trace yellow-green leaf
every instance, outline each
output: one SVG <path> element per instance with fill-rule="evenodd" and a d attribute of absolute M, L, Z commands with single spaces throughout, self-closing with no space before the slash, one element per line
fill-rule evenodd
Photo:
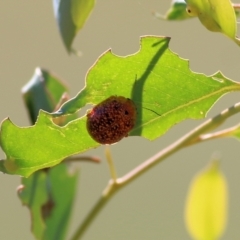
<path fill-rule="evenodd" d="M 53 5 L 55 17 L 56 18 L 60 33 L 65 46 L 68 51 L 69 52 L 73 51 L 72 47 L 72 43 L 76 35 L 81 28 L 82 28 L 94 6 L 95 0 L 53 0 Z"/>
<path fill-rule="evenodd" d="M 182 20 L 191 18 L 191 16 L 187 13 L 186 8 L 187 5 L 186 4 L 185 0 L 173 0 L 171 3 L 169 10 L 168 10 L 164 16 L 163 16 L 159 14 L 155 14 L 158 18 L 166 20 Z"/>
<path fill-rule="evenodd" d="M 76 27 L 76 31 L 80 30 L 83 26 L 93 8 L 95 3 L 95 0 L 72 0 L 71 3 L 71 12 L 73 23 L 74 23 Z"/>
<path fill-rule="evenodd" d="M 208 30 L 216 32 L 220 32 L 224 34 L 233 40 L 239 45 L 240 45 L 240 40 L 236 37 L 237 29 L 237 24 L 235 12 L 230 0 L 186 0 L 187 6 L 187 12 L 192 16 L 197 16 L 201 22 Z"/>
<path fill-rule="evenodd" d="M 219 238 L 222 234 L 225 228 L 227 216 L 227 186 L 225 178 L 219 168 L 219 161 L 213 161 L 208 168 L 199 173 L 193 180 L 190 187 L 187 198 L 185 216 L 187 228 L 190 234 L 194 239 L 201 240 L 215 240 Z"/>

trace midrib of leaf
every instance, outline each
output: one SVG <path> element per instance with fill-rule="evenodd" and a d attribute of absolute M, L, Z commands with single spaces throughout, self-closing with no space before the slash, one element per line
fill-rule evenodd
<path fill-rule="evenodd" d="M 232 86 L 224 87 L 219 90 L 201 97 L 197 99 L 195 99 L 179 106 L 156 117 L 142 124 L 141 124 L 134 128 L 134 130 L 141 128 L 156 121 L 160 118 L 164 116 L 166 116 L 170 114 L 183 108 L 189 107 L 191 105 L 195 103 L 201 102 L 202 101 L 215 95 L 218 95 L 225 92 L 226 93 L 232 91 L 239 91 L 240 89 L 240 84 L 236 82 L 237 85 Z"/>

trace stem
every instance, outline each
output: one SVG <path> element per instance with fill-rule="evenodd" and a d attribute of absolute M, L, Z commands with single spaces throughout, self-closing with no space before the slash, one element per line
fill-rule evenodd
<path fill-rule="evenodd" d="M 95 217 L 99 212 L 105 205 L 112 195 L 108 197 L 104 196 L 100 196 L 102 197 L 100 198 L 92 209 L 90 213 L 87 216 L 85 220 L 82 224 L 80 228 L 78 228 L 76 232 L 72 238 L 71 239 L 71 240 L 75 240 L 80 239 L 80 238 L 86 230 L 90 225 L 92 221 L 93 221 Z"/>
<path fill-rule="evenodd" d="M 102 196 L 96 204 L 83 223 L 79 227 L 73 238 L 70 240 L 76 240 L 80 238 L 103 207 L 107 202 L 113 196 L 116 191 L 121 189 L 129 183 L 157 164 L 161 162 L 166 158 L 174 153 L 180 149 L 197 143 L 203 141 L 210 139 L 208 138 L 201 138 L 201 136 L 205 136 L 203 134 L 218 127 L 220 125 L 228 118 L 236 113 L 240 112 L 240 103 L 238 103 L 233 106 L 225 110 L 213 118 L 206 121 L 191 131 L 169 146 L 147 160 L 125 175 L 121 178 L 116 179 L 116 181 L 110 180 L 108 185 L 104 191 Z"/>
<path fill-rule="evenodd" d="M 237 10 L 239 10 L 240 8 L 240 4 L 238 3 L 232 3 L 233 8 Z"/>
<path fill-rule="evenodd" d="M 238 103 L 233 106 L 227 109 L 226 109 L 219 114 L 213 118 L 206 121 L 191 131 L 175 142 L 152 157 L 147 160 L 131 171 L 124 176 L 120 179 L 118 179 L 118 183 L 124 185 L 132 181 L 146 171 L 158 163 L 162 161 L 167 157 L 171 155 L 180 149 L 199 142 L 199 136 L 208 131 L 216 128 L 223 123 L 226 119 L 235 114 L 239 112 L 240 112 L 240 103 Z M 206 139 L 202 139 L 203 142 Z"/>
<path fill-rule="evenodd" d="M 74 157 L 69 157 L 64 160 L 66 162 L 71 162 L 80 161 L 84 161 L 96 163 L 100 163 L 101 161 L 98 157 L 86 156 L 72 156 Z"/>
<path fill-rule="evenodd" d="M 106 146 L 105 153 L 109 168 L 111 177 L 111 178 L 115 183 L 117 180 L 117 176 L 113 160 L 111 154 L 109 146 Z"/>
<path fill-rule="evenodd" d="M 240 131 L 239 128 L 240 130 L 240 124 L 237 125 L 220 131 L 219 131 L 212 133 L 206 134 L 199 136 L 199 141 L 203 141 L 210 140 L 218 138 L 226 137 L 230 137 L 234 135 L 235 133 Z"/>
<path fill-rule="evenodd" d="M 85 219 L 84 221 L 77 230 L 71 239 L 72 240 L 78 240 L 85 232 L 97 215 L 103 208 L 106 204 L 114 195 L 119 188 L 116 183 L 112 180 L 111 179 L 105 190 L 100 198 L 96 203 Z"/>

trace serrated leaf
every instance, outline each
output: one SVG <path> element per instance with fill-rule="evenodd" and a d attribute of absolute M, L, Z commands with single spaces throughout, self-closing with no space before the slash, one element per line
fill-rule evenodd
<path fill-rule="evenodd" d="M 31 215 L 32 227 L 32 231 L 36 239 L 42 239 L 46 240 L 59 239 L 57 240 L 65 239 L 66 232 L 73 204 L 77 181 L 77 174 L 69 174 L 66 164 L 61 164 L 53 168 L 43 171 L 38 171 L 28 178 L 22 178 L 22 188 L 19 192 L 19 196 L 23 204 L 29 208 Z"/>
<path fill-rule="evenodd" d="M 24 98 L 25 103 L 27 107 L 31 121 L 35 122 L 40 109 L 52 112 L 67 89 L 62 82 L 47 71 L 39 68 L 37 68 L 31 80 L 24 86 L 22 90 Z M 13 145 L 8 145 L 13 151 L 6 151 L 11 155 L 10 160 L 4 163 L 0 161 L 0 165 L 3 164 L 2 168 L 6 170 L 3 171 L 10 173 L 19 174 L 23 176 L 29 176 L 33 172 L 39 169 L 45 168 L 44 163 L 46 160 L 48 155 L 46 153 L 50 151 L 48 150 L 45 154 L 46 159 L 42 154 L 38 152 L 37 148 L 40 147 L 41 152 L 41 147 L 37 144 L 41 144 L 43 147 L 42 151 L 45 151 L 46 144 L 48 143 L 46 135 L 42 134 L 45 128 L 35 128 L 34 132 L 30 130 L 33 135 L 27 133 L 27 137 L 31 137 L 28 140 L 36 142 L 32 146 L 33 148 L 29 149 L 25 149 L 20 155 L 16 152 L 23 147 L 26 142 L 11 142 L 16 145 L 14 150 Z M 74 114 L 69 117 L 61 119 L 57 119 L 59 124 L 60 122 L 65 123 L 76 118 L 78 116 Z M 14 125 L 8 120 L 6 120 L 7 124 L 5 130 L 8 129 L 8 133 L 12 132 L 11 131 L 11 126 L 14 132 Z M 29 164 L 24 164 L 24 153 L 28 152 L 25 156 L 29 160 Z M 57 163 L 61 162 L 65 156 L 62 154 L 59 155 L 64 157 L 61 159 L 57 159 Z M 41 143 L 41 139 L 40 135 L 46 138 Z M 52 125 L 56 126 L 49 118 L 48 120 Z M 58 146 L 55 146 L 55 151 L 59 152 Z M 49 162 L 46 167 L 53 165 Z M 38 153 L 40 154 L 36 161 L 35 160 Z M 24 138 L 24 135 L 20 135 L 18 136 Z M 16 159 L 11 156 L 18 156 Z M 54 141 L 54 137 L 50 139 Z M 40 160 L 41 156 L 44 159 Z M 18 164 L 19 161 L 22 164 Z M 20 161 L 19 156 L 21 159 Z"/>
<path fill-rule="evenodd" d="M 142 37 L 140 51 L 135 54 L 124 57 L 117 56 L 108 51 L 102 55 L 89 71 L 87 77 L 87 85 L 77 96 L 66 103 L 54 115 L 55 117 L 74 113 L 89 103 L 97 104 L 110 96 L 115 95 L 123 96 L 132 99 L 135 103 L 137 107 L 137 120 L 135 126 L 129 135 L 134 136 L 142 136 L 152 140 L 162 135 L 174 125 L 179 122 L 189 118 L 196 119 L 204 118 L 207 112 L 218 99 L 225 94 L 232 91 L 238 91 L 240 88 L 239 84 L 225 77 L 219 72 L 211 76 L 195 73 L 190 70 L 188 65 L 188 61 L 182 59 L 168 49 L 169 38 L 155 37 Z M 55 125 L 47 113 L 41 112 L 35 126 L 26 128 L 20 128 L 15 125 L 8 119 L 4 120 L 1 127 L 0 143 L 2 148 L 6 155 L 6 160 L 0 161 L 0 170 L 10 174 L 19 174 L 23 176 L 28 176 L 35 171 L 42 168 L 54 166 L 70 155 L 80 153 L 99 146 L 89 135 L 86 129 L 86 116 L 75 120 L 62 127 Z"/>
<path fill-rule="evenodd" d="M 194 239 L 203 240 L 212 240 L 219 239 L 223 232 L 225 228 L 227 216 L 227 201 L 228 197 L 226 180 L 224 176 L 221 172 L 219 168 L 219 162 L 214 160 L 208 168 L 197 175 L 193 180 L 190 187 L 187 199 L 186 207 L 186 211 L 185 215 L 187 228 L 189 232 Z"/>
<path fill-rule="evenodd" d="M 51 167 L 60 163 L 65 158 L 71 155 L 83 152 L 91 148 L 97 147 L 99 144 L 94 141 L 88 134 L 86 128 L 86 123 L 85 118 L 75 120 L 63 127 L 58 126 L 53 123 L 51 117 L 41 110 L 38 119 L 34 126 L 26 128 L 20 128 L 15 125 L 8 119 L 7 119 L 2 123 L 0 139 L 2 149 L 7 154 L 7 159 L 0 161 L 0 170 L 4 173 L 21 175 L 27 177 L 34 172 L 40 169 Z"/>
<path fill-rule="evenodd" d="M 95 0 L 53 0 L 53 6 L 55 15 L 61 35 L 62 38 L 65 46 L 69 53 L 71 50 L 72 43 L 75 37 L 78 32 L 83 26 L 94 6 Z"/>
<path fill-rule="evenodd" d="M 153 37 L 143 37 L 141 40 L 141 50 L 135 54 L 124 57 L 116 56 L 110 50 L 103 54 L 89 71 L 87 75 L 86 86 L 78 95 L 64 104 L 53 116 L 59 116 L 74 113 L 83 107 L 88 103 L 96 104 L 113 95 L 117 95 L 131 98 L 137 106 L 138 115 L 137 118 L 137 123 L 130 135 L 142 136 L 152 140 L 162 135 L 173 125 L 187 118 L 198 119 L 204 117 L 216 100 L 224 94 L 231 91 L 239 90 L 240 86 L 237 82 L 232 81 L 224 76 L 219 72 L 211 76 L 195 73 L 190 70 L 187 61 L 180 58 L 168 48 L 169 38 Z"/>
<path fill-rule="evenodd" d="M 203 25 L 209 30 L 215 32 L 220 32 L 224 34 L 240 45 L 240 40 L 236 37 L 237 31 L 237 25 L 236 16 L 234 10 L 234 9 L 230 0 L 186 0 L 187 6 L 187 12 L 192 16 L 197 16 Z"/>

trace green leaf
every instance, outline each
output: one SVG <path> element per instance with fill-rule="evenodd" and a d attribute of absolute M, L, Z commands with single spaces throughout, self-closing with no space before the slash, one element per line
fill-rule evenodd
<path fill-rule="evenodd" d="M 32 219 L 32 231 L 36 239 L 42 239 L 46 240 L 59 239 L 57 240 L 65 239 L 67 228 L 69 221 L 74 199 L 78 174 L 69 174 L 66 164 L 61 164 L 53 168 L 40 171 L 38 171 L 28 178 L 22 178 L 22 184 L 19 192 L 19 196 L 23 204 L 29 208 Z"/>
<path fill-rule="evenodd" d="M 113 95 L 117 95 L 131 98 L 136 104 L 138 113 L 136 125 L 130 135 L 142 136 L 151 140 L 155 139 L 165 133 L 170 127 L 183 120 L 188 118 L 197 119 L 203 118 L 217 99 L 227 92 L 239 90 L 240 84 L 225 77 L 219 72 L 211 76 L 195 73 L 190 70 L 187 61 L 180 58 L 174 53 L 168 49 L 169 38 L 151 37 L 143 37 L 141 40 L 141 50 L 135 54 L 124 57 L 116 56 L 110 50 L 103 54 L 89 71 L 87 75 L 86 86 L 78 95 L 64 104 L 53 116 L 59 116 L 74 113 L 89 103 L 96 104 Z"/>
<path fill-rule="evenodd" d="M 62 240 L 66 239 L 66 235 L 67 229 L 70 219 L 70 215 L 73 207 L 73 203 L 75 198 L 77 184 L 78 174 L 76 173 L 70 175 L 69 170 L 66 164 L 60 164 L 55 167 L 50 169 L 48 173 L 48 186 L 50 186 L 48 189 L 48 195 L 49 199 L 44 212 L 46 228 L 44 235 L 44 240 L 51 240 L 53 239 Z M 50 202 L 50 209 L 48 208 L 49 204 Z M 51 209 L 52 204 L 53 204 L 53 208 Z"/>
<path fill-rule="evenodd" d="M 240 40 L 236 37 L 237 31 L 237 24 L 236 17 L 234 9 L 230 0 L 186 0 L 187 6 L 187 12 L 192 16 L 197 16 L 201 22 L 208 30 L 216 32 L 220 32 L 224 34 L 240 45 Z"/>
<path fill-rule="evenodd" d="M 219 72 L 211 76 L 207 76 L 195 73 L 190 70 L 188 65 L 188 61 L 182 59 L 168 49 L 169 38 L 155 37 L 142 37 L 140 51 L 135 54 L 124 57 L 117 56 L 108 51 L 101 56 L 88 73 L 86 87 L 74 98 L 63 105 L 53 116 L 57 117 L 74 113 L 89 103 L 97 104 L 110 96 L 115 95 L 123 96 L 132 99 L 136 105 L 137 109 L 137 118 L 135 127 L 128 135 L 135 136 L 141 136 L 146 138 L 152 140 L 162 135 L 170 128 L 177 123 L 189 118 L 196 119 L 204 118 L 211 107 L 220 97 L 229 92 L 240 90 L 240 85 L 236 82 L 230 80 L 225 77 Z M 86 116 L 68 123 L 66 126 L 61 127 L 54 124 L 49 114 L 41 111 L 37 122 L 33 127 L 23 128 L 16 126 L 8 119 L 4 120 L 1 127 L 0 143 L 2 148 L 6 155 L 6 160 L 0 161 L 0 170 L 10 174 L 19 174 L 23 176 L 28 176 L 35 171 L 42 168 L 54 166 L 70 155 L 80 153 L 99 146 L 89 135 L 86 129 Z"/>
<path fill-rule="evenodd" d="M 219 162 L 214 160 L 208 168 L 197 175 L 193 180 L 190 187 L 187 199 L 186 208 L 186 221 L 187 229 L 194 239 L 203 240 L 212 240 L 219 239 L 223 232 L 224 231 L 227 219 L 227 201 L 228 197 L 226 180 L 224 176 L 221 172 L 219 168 Z"/>
<path fill-rule="evenodd" d="M 45 224 L 43 219 L 42 216 L 41 208 L 47 200 L 48 196 L 47 195 L 46 176 L 45 172 L 41 171 L 39 171 L 34 174 L 28 178 L 22 178 L 22 185 L 20 190 L 19 191 L 19 196 L 23 204 L 24 205 L 25 205 L 29 208 L 31 215 L 31 220 L 32 224 L 31 229 L 33 233 L 37 239 L 42 239 L 45 229 Z"/>
<path fill-rule="evenodd" d="M 30 130 L 24 133 L 23 131 L 19 136 L 23 139 L 30 137 L 29 140 L 34 140 L 35 143 L 33 144 L 31 149 L 25 148 L 27 143 L 23 141 L 22 143 L 13 141 L 12 144 L 16 144 L 15 146 L 7 144 L 3 149 L 7 147 L 11 149 L 10 151 L 6 150 L 9 160 L 5 162 L 0 162 L 0 166 L 2 164 L 3 171 L 8 173 L 19 174 L 23 176 L 28 176 L 35 171 L 47 167 L 52 166 L 49 156 L 47 152 L 51 154 L 51 150 L 45 151 L 48 144 L 47 135 L 41 134 L 47 129 L 44 126 L 36 127 L 34 131 Z M 66 92 L 67 88 L 63 85 L 61 81 L 45 70 L 37 68 L 31 80 L 24 86 L 22 90 L 25 102 L 32 122 L 35 122 L 40 109 L 46 110 L 51 112 L 54 110 L 61 99 L 62 95 Z M 70 120 L 76 119 L 77 115 L 75 114 L 70 116 L 62 118 L 54 119 L 55 125 L 50 119 L 39 121 L 40 122 L 50 122 L 50 128 L 52 129 L 58 124 L 66 123 Z M 16 133 L 14 129 L 15 126 L 9 120 L 5 120 L 6 126 L 1 133 L 2 133 L 7 129 L 8 134 L 12 131 Z M 63 155 L 61 151 L 59 152 L 57 145 L 51 149 L 59 153 L 58 157 L 62 156 L 62 159 L 54 159 L 58 163 L 62 161 L 65 155 Z M 45 153 L 38 156 L 37 158 L 36 154 L 39 153 L 37 149 L 41 150 L 40 143 L 43 147 L 42 149 Z M 23 159 L 27 157 L 29 163 L 25 165 Z M 45 139 L 41 142 L 41 136 Z M 46 164 L 47 158 L 50 162 Z M 50 139 L 55 141 L 54 137 Z M 21 151 L 18 154 L 17 151 Z M 17 156 L 16 158 L 12 156 Z"/>
<path fill-rule="evenodd" d="M 58 109 L 60 105 L 64 102 L 70 98 L 67 93 L 68 91 L 67 87 L 63 83 L 60 79 L 56 77 L 48 71 L 40 68 L 37 68 L 35 71 L 33 76 L 29 82 L 22 88 L 23 98 L 29 114 L 30 119 L 33 125 L 36 122 L 38 115 L 40 109 L 50 112 L 52 112 L 57 109 Z M 70 121 L 77 118 L 77 114 L 57 119 L 54 120 L 55 124 L 61 125 L 65 124 Z"/>
<path fill-rule="evenodd" d="M 164 20 L 183 20 L 195 17 L 196 14 L 188 14 L 186 10 L 187 9 L 187 5 L 185 1 L 186 0 L 173 0 L 169 9 L 163 17 L 161 14 L 157 13 L 154 15 L 157 17 Z M 234 9 L 236 17 L 239 17 L 240 13 L 239 4 L 236 4 L 232 3 L 232 5 Z"/>
<path fill-rule="evenodd" d="M 32 123 L 34 123 L 36 120 L 40 109 L 50 112 L 54 111 L 54 110 L 61 98 L 63 94 L 69 90 L 66 87 L 59 79 L 52 75 L 49 71 L 37 67 L 32 78 L 22 89 L 23 97 Z"/>
<path fill-rule="evenodd" d="M 191 17 L 186 11 L 187 4 L 186 3 L 184 0 L 173 0 L 169 9 L 166 13 L 165 16 L 158 16 L 158 13 L 156 16 L 162 19 L 169 20 L 182 20 L 191 18 Z"/>
<path fill-rule="evenodd" d="M 97 147 L 99 144 L 94 141 L 88 134 L 86 128 L 86 123 L 85 118 L 75 120 L 63 127 L 58 126 L 53 123 L 50 116 L 41 110 L 36 124 L 32 127 L 24 128 L 20 128 L 15 125 L 7 118 L 3 123 L 2 122 L 0 140 L 2 149 L 7 154 L 7 159 L 0 161 L 0 170 L 6 173 L 21 175 L 27 177 L 34 172 L 40 169 L 51 167 L 60 163 L 65 158 L 74 154 L 83 152 L 91 148 Z"/>
<path fill-rule="evenodd" d="M 85 22 L 88 17 L 94 6 L 95 2 L 94 0 L 72 0 L 71 3 L 71 15 L 74 23 L 77 29 L 77 31 L 82 28 Z"/>
<path fill-rule="evenodd" d="M 95 2 L 95 0 L 53 0 L 53 4 L 54 10 L 55 15 L 61 35 L 65 46 L 69 53 L 70 51 L 71 53 L 71 48 L 73 40 L 78 32 L 83 26 L 94 6 Z"/>

